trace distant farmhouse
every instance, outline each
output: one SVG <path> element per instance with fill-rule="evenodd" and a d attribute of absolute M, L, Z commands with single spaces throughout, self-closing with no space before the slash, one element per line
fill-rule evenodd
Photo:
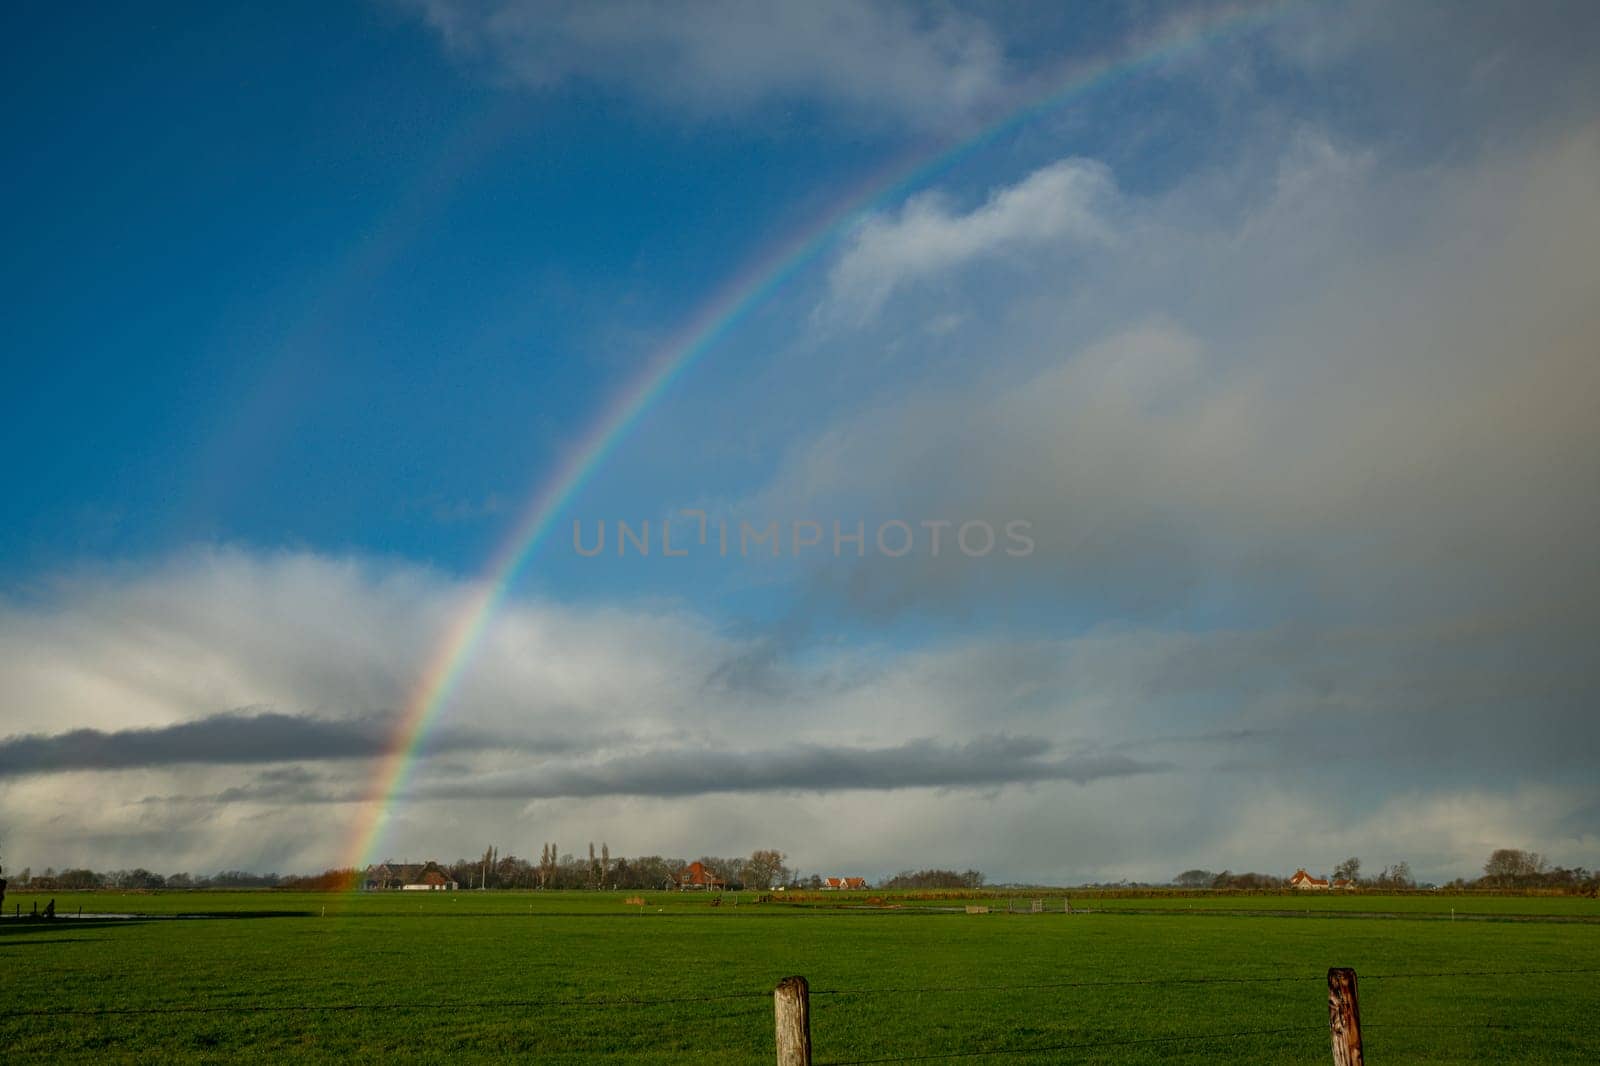
<path fill-rule="evenodd" d="M 1289 880 L 1288 884 L 1292 887 L 1301 890 L 1351 889 L 1355 887 L 1353 880 L 1345 878 L 1338 879 L 1331 881 L 1309 875 L 1304 868 L 1299 868 Z"/>
<path fill-rule="evenodd" d="M 458 883 L 433 860 L 424 863 L 408 864 L 385 863 L 368 867 L 365 873 L 363 887 L 367 890 L 454 891 L 458 889 Z"/>
<path fill-rule="evenodd" d="M 700 861 L 694 861 L 682 871 L 675 880 L 675 886 L 679 891 L 696 890 L 720 890 L 726 888 L 726 882 L 719 878 Z"/>
<path fill-rule="evenodd" d="M 842 890 L 863 889 L 867 887 L 867 880 L 862 877 L 829 877 L 824 879 L 822 887 L 825 890 Z"/>

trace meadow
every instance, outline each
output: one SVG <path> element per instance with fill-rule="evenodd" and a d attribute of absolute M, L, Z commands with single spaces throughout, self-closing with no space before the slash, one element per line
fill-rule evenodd
<path fill-rule="evenodd" d="M 935 1061 L 958 1053 L 987 1062 L 1327 1062 L 1326 968 L 1352 965 L 1360 975 L 1367 1057 L 1373 1064 L 1502 1061 L 1563 1063 L 1600 1060 L 1600 902 L 1570 897 L 1100 895 L 1052 894 L 1043 913 L 1005 913 L 1028 897 L 990 897 L 990 914 L 965 914 L 968 899 L 855 893 L 756 903 L 757 895 L 644 894 L 645 907 L 627 905 L 624 893 L 410 893 L 335 895 L 272 892 L 54 893 L 59 911 L 136 915 L 34 922 L 8 917 L 45 898 L 9 895 L 0 931 L 0 1041 L 8 1063 L 72 1061 L 211 1062 L 248 1057 L 310 1063 L 390 1055 L 404 1061 L 679 1062 L 722 1064 L 771 1062 L 771 986 L 790 973 L 810 980 L 816 1062 Z"/>

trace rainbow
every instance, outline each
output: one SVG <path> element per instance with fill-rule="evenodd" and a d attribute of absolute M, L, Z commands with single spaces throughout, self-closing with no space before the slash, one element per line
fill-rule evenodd
<path fill-rule="evenodd" d="M 960 141 L 917 152 L 874 173 L 799 230 L 779 242 L 720 287 L 609 402 L 539 488 L 470 591 L 426 663 L 403 708 L 390 743 L 364 791 L 343 866 L 359 868 L 374 860 L 395 802 L 404 791 L 419 748 L 449 700 L 489 624 L 531 556 L 569 502 L 624 439 L 635 422 L 693 364 L 807 265 L 866 218 L 989 144 L 1103 86 L 1179 56 L 1217 38 L 1261 25 L 1292 5 L 1286 0 L 1226 8 L 1210 15 L 1184 18 L 1107 58 L 1074 68 L 1045 94 Z"/>

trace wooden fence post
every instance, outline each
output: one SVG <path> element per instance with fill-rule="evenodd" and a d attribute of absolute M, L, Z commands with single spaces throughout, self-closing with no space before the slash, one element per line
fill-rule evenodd
<path fill-rule="evenodd" d="M 1333 1063 L 1337 1066 L 1364 1066 L 1364 1060 L 1360 1024 L 1356 973 L 1352 968 L 1336 968 L 1328 970 L 1328 1001 Z"/>
<path fill-rule="evenodd" d="M 809 993 L 807 980 L 802 975 L 783 978 L 777 985 L 774 993 L 776 1056 L 777 1066 L 812 1066 L 812 1052 L 809 1022 Z"/>

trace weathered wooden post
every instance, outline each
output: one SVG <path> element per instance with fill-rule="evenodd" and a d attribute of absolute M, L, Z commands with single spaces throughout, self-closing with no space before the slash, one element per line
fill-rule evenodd
<path fill-rule="evenodd" d="M 1334 1066 L 1364 1066 L 1364 1060 L 1360 1024 L 1356 973 L 1353 969 L 1335 967 L 1328 970 L 1328 985 L 1329 1019 L 1333 1060 Z"/>
<path fill-rule="evenodd" d="M 809 993 L 807 980 L 801 976 L 790 976 L 779 981 L 774 992 L 776 1057 L 777 1066 L 812 1066 L 812 1051 L 809 1024 Z"/>

